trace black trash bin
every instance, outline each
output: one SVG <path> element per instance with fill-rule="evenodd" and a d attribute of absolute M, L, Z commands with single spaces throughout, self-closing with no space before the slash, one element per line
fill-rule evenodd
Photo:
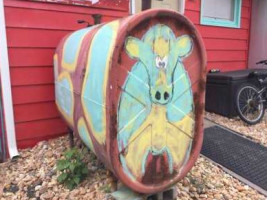
<path fill-rule="evenodd" d="M 267 70 L 263 69 L 249 69 L 247 70 L 241 70 L 228 72 L 210 73 L 207 74 L 206 95 L 206 105 L 205 107 L 206 111 L 211 112 L 225 116 L 230 118 L 236 116 L 237 114 L 235 107 L 235 102 L 237 91 L 241 84 L 246 83 L 244 82 L 249 82 L 257 86 L 258 86 L 258 81 L 254 78 L 249 78 L 248 75 L 253 71 L 263 71 L 261 70 L 267 71 Z"/>

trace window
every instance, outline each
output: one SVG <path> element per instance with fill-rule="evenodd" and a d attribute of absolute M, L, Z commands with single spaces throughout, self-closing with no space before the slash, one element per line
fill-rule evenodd
<path fill-rule="evenodd" d="M 240 28 L 241 8 L 241 1 L 243 0 L 202 0 L 201 9 L 201 24 L 205 25 L 220 26 L 227 27 Z"/>
<path fill-rule="evenodd" d="M 160 8 L 173 9 L 183 14 L 184 12 L 184 8 L 185 0 L 131 0 L 131 13 L 133 14 L 138 13 L 144 10 L 146 10 L 152 8 Z"/>

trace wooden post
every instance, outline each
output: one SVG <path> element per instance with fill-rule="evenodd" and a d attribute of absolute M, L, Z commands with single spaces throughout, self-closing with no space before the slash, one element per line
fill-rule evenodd
<path fill-rule="evenodd" d="M 142 0 L 142 11 L 146 10 L 151 8 L 151 0 Z"/>

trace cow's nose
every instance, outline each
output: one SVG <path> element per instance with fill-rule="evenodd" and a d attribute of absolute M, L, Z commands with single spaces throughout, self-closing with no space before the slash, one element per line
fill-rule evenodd
<path fill-rule="evenodd" d="M 168 101 L 170 97 L 170 96 L 169 92 L 165 91 L 161 92 L 162 91 L 156 91 L 155 96 L 154 96 L 156 100 L 156 102 L 162 104 L 166 104 Z"/>
<path fill-rule="evenodd" d="M 158 90 L 155 95 L 155 98 L 158 100 L 162 99 L 161 98 L 161 94 Z"/>
<path fill-rule="evenodd" d="M 164 100 L 168 100 L 169 98 L 169 93 L 168 92 L 164 92 Z"/>

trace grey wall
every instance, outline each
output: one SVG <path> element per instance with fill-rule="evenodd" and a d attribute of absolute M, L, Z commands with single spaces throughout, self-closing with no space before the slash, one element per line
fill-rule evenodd
<path fill-rule="evenodd" d="M 254 64 L 260 60 L 267 60 L 267 0 L 253 0 L 252 11 L 251 27 L 250 38 L 249 61 L 248 59 L 249 66 L 247 67 L 251 68 L 255 68 L 257 66 Z"/>

